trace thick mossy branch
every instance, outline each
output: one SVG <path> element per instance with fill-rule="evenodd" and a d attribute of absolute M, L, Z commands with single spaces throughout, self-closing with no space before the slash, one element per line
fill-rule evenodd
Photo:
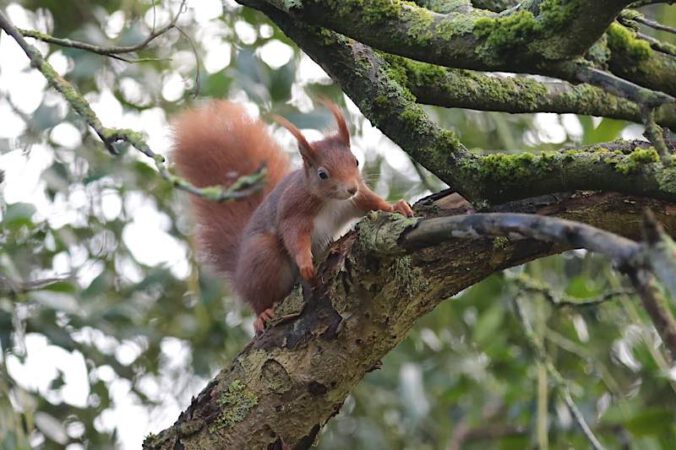
<path fill-rule="evenodd" d="M 404 83 L 421 103 L 446 107 L 517 113 L 543 112 L 570 113 L 614 118 L 642 123 L 641 110 L 634 102 L 613 95 L 597 87 L 586 84 L 573 85 L 566 82 L 547 82 L 528 77 L 501 76 L 460 69 L 449 69 L 392 55 L 382 55 L 397 73 L 399 82 Z M 666 105 L 657 112 L 657 122 L 676 131 L 676 109 L 671 105 Z"/>
<path fill-rule="evenodd" d="M 498 270 L 561 251 L 568 247 L 531 240 L 506 240 L 498 247 L 492 239 L 454 239 L 402 257 L 374 252 L 371 246 L 374 242 L 394 242 L 411 227 L 410 219 L 392 215 L 378 215 L 359 225 L 358 236 L 349 235 L 334 244 L 327 258 L 318 269 L 318 279 L 325 281 L 315 287 L 298 317 L 278 323 L 252 342 L 195 397 L 173 426 L 157 435 L 150 435 L 144 444 L 145 450 L 224 448 L 242 449 L 281 448 L 310 449 L 328 420 L 338 413 L 350 390 L 392 349 L 398 345 L 417 320 L 441 302 Z M 635 222 L 636 212 L 649 203 L 670 234 L 676 231 L 676 220 L 668 212 L 670 205 L 665 202 L 607 194 L 598 194 L 591 197 L 577 197 L 546 204 L 531 211 L 532 201 L 505 205 L 511 210 L 558 214 L 586 221 L 592 225 L 608 225 L 634 239 L 640 235 L 640 222 Z M 443 200 L 419 206 L 440 218 L 452 214 L 453 210 L 445 210 Z"/>
<path fill-rule="evenodd" d="M 591 190 L 624 192 L 672 201 L 676 201 L 676 167 L 662 164 L 656 150 L 640 141 L 618 141 L 618 142 L 574 149 L 536 153 L 493 153 L 463 161 L 463 171 L 467 177 L 475 180 L 475 196 L 495 204 L 512 199 L 557 192 L 577 190 Z"/>
<path fill-rule="evenodd" d="M 271 6 L 287 13 L 305 23 L 320 25 L 355 39 L 376 49 L 416 60 L 452 68 L 525 73 L 555 76 L 576 83 L 580 81 L 575 72 L 552 64 L 557 62 L 566 63 L 586 57 L 586 63 L 602 70 L 609 67 L 613 73 L 646 89 L 676 96 L 676 58 L 666 53 L 653 51 L 649 42 L 636 36 L 635 32 L 613 21 L 630 1 L 626 0 L 527 0 L 499 14 L 487 10 L 473 8 L 468 1 L 419 1 L 414 3 L 395 0 L 380 0 L 365 2 L 361 0 L 307 0 L 290 2 L 281 0 L 238 0 L 242 4 L 261 9 Z M 494 9 L 500 10 L 505 6 L 500 2 Z"/>
<path fill-rule="evenodd" d="M 449 6 L 429 5 L 436 9 L 450 12 L 438 13 L 410 2 L 394 0 L 375 0 L 366 2 L 359 0 L 307 0 L 292 2 L 280 0 L 244 0 L 240 3 L 259 7 L 265 2 L 305 22 L 323 26 L 358 40 L 375 48 L 414 59 L 451 67 L 485 70 L 521 71 L 534 69 L 544 62 L 568 59 L 582 55 L 603 33 L 629 0 L 599 0 L 592 2 L 581 0 L 526 0 L 516 8 L 499 15 L 490 11 L 472 8 L 467 2 L 452 2 Z"/>
<path fill-rule="evenodd" d="M 408 82 L 406 73 L 399 67 L 388 64 L 383 57 L 364 45 L 332 32 L 298 22 L 279 10 L 263 5 L 262 10 L 334 79 L 359 107 L 365 116 L 418 162 L 466 197 L 481 206 L 481 202 L 496 203 L 548 193 L 588 189 L 629 193 L 676 201 L 676 168 L 662 166 L 655 150 L 636 142 L 626 142 L 548 153 L 495 154 L 480 156 L 469 153 L 452 132 L 438 128 L 415 102 L 414 96 L 403 86 Z"/>

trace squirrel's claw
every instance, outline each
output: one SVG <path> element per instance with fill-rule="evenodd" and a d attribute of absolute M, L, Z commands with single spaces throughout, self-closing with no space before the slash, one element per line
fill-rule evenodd
<path fill-rule="evenodd" d="M 395 212 L 397 212 L 407 217 L 413 217 L 414 213 L 408 202 L 402 199 L 392 205 L 394 213 Z"/>
<path fill-rule="evenodd" d="M 258 335 L 262 334 L 265 328 L 266 323 L 274 317 L 274 313 L 272 308 L 268 308 L 259 314 L 254 322 L 254 326 L 255 334 Z"/>

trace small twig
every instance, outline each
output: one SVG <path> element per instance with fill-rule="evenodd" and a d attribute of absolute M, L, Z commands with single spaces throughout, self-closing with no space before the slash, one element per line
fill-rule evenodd
<path fill-rule="evenodd" d="M 182 178 L 171 173 L 164 164 L 164 158 L 160 156 L 161 160 L 156 157 L 156 164 L 161 175 L 166 179 L 175 187 L 186 192 L 214 201 L 219 202 L 238 200 L 249 196 L 263 188 L 267 170 L 265 165 L 252 174 L 240 176 L 235 182 L 226 188 L 219 186 L 213 186 L 202 188 L 196 187 Z"/>
<path fill-rule="evenodd" d="M 644 307 L 671 356 L 671 362 L 676 358 L 676 322 L 664 299 L 655 283 L 654 277 L 648 271 L 632 269 L 628 271 L 628 275 L 641 300 Z"/>
<path fill-rule="evenodd" d="M 411 156 L 409 158 L 416 172 L 419 177 L 421 182 L 426 189 L 431 192 L 435 192 L 434 188 L 431 184 L 421 165 L 415 161 Z"/>
<path fill-rule="evenodd" d="M 72 279 L 73 276 L 53 277 L 42 279 L 26 281 L 21 281 L 13 280 L 1 274 L 0 275 L 0 292 L 4 292 L 13 295 L 23 294 L 31 291 L 40 290 L 56 283 Z"/>
<path fill-rule="evenodd" d="M 644 257 L 647 264 L 651 267 L 653 272 L 664 286 L 672 297 L 676 300 L 676 244 L 657 221 L 654 215 L 650 209 L 644 210 L 643 231 L 643 236 L 646 246 L 644 252 Z"/>
<path fill-rule="evenodd" d="M 603 254 L 610 258 L 620 266 L 635 264 L 642 248 L 638 243 L 606 231 L 581 223 L 558 218 L 538 215 L 513 213 L 479 213 L 477 214 L 451 216 L 420 220 L 415 227 L 404 233 L 399 240 L 399 245 L 408 250 L 415 250 L 435 245 L 447 240 L 457 238 L 471 238 L 507 236 L 511 239 L 531 238 L 547 242 L 553 242 L 572 248 L 583 248 Z"/>
<path fill-rule="evenodd" d="M 652 37 L 640 32 L 637 32 L 637 37 L 641 38 L 649 43 L 653 49 L 672 56 L 676 56 L 676 46 L 672 45 L 672 44 L 660 41 Z"/>
<path fill-rule="evenodd" d="M 101 139 L 109 152 L 116 155 L 118 154 L 117 150 L 113 147 L 111 140 L 106 136 L 106 131 L 102 124 L 88 103 L 83 100 L 72 84 L 59 75 L 54 69 L 43 57 L 36 48 L 29 44 L 18 30 L 9 20 L 1 10 L 0 13 L 0 28 L 4 30 L 7 34 L 14 38 L 27 55 L 31 61 L 31 65 L 36 68 L 45 76 L 52 87 L 61 93 L 76 111 L 80 115 L 81 115 L 94 130 Z"/>
<path fill-rule="evenodd" d="M 541 294 L 549 303 L 556 307 L 589 307 L 599 305 L 615 298 L 633 294 L 634 292 L 628 289 L 621 289 L 611 290 L 595 297 L 584 300 L 576 300 L 563 294 L 556 293 L 543 284 L 524 274 L 521 274 L 511 279 L 520 289 Z"/>
<path fill-rule="evenodd" d="M 575 75 L 578 80 L 589 84 L 601 87 L 607 91 L 621 97 L 629 99 L 639 104 L 648 107 L 656 107 L 666 103 L 670 103 L 676 101 L 671 95 L 645 88 L 607 72 L 594 68 L 582 63 L 577 63 L 573 69 Z"/>
<path fill-rule="evenodd" d="M 537 338 L 533 329 L 526 317 L 519 299 L 515 297 L 512 302 L 518 319 L 521 323 L 528 342 L 535 353 L 537 357 L 547 370 L 555 384 L 558 392 L 560 396 L 570 411 L 579 427 L 594 449 L 599 450 L 603 450 L 604 446 L 600 442 L 591 429 L 573 399 L 567 381 L 556 368 L 541 342 Z"/>
<path fill-rule="evenodd" d="M 144 48 L 157 38 L 172 29 L 176 29 L 180 34 L 188 40 L 194 55 L 196 63 L 195 78 L 194 86 L 192 90 L 192 96 L 197 96 L 199 92 L 200 68 L 201 64 L 199 53 L 193 40 L 182 28 L 177 25 L 178 18 L 185 9 L 185 4 L 187 0 L 183 0 L 177 12 L 168 24 L 157 30 L 155 28 L 155 14 L 153 14 L 153 23 L 151 33 L 140 43 L 129 46 L 111 46 L 105 47 L 65 38 L 58 38 L 45 33 L 34 30 L 22 29 L 17 30 L 24 36 L 40 40 L 51 44 L 83 50 L 129 63 L 137 63 L 164 60 L 159 58 L 130 58 L 120 55 L 135 52 Z"/>
<path fill-rule="evenodd" d="M 128 46 L 115 46 L 103 47 L 84 42 L 63 38 L 57 38 L 48 34 L 33 30 L 17 29 L 22 35 L 60 46 L 75 48 L 105 56 L 116 57 L 119 59 L 131 62 L 117 55 L 135 52 L 144 48 L 154 40 L 171 29 L 176 28 L 176 24 L 180 16 L 183 11 L 187 0 L 183 0 L 180 5 L 179 9 L 170 22 L 166 25 L 157 30 L 153 28 L 150 34 L 142 41 L 136 44 Z"/>
<path fill-rule="evenodd" d="M 661 160 L 664 165 L 670 165 L 672 161 L 672 157 L 671 152 L 664 137 L 664 130 L 657 124 L 655 119 L 656 113 L 656 108 L 644 108 L 642 110 L 642 114 L 645 127 L 644 135 L 654 146 L 659 155 Z"/>
<path fill-rule="evenodd" d="M 621 13 L 620 18 L 624 20 L 631 20 L 652 28 L 658 30 L 674 34 L 676 34 L 676 28 L 671 27 L 649 19 L 639 12 L 634 10 L 626 10 Z"/>
<path fill-rule="evenodd" d="M 193 52 L 196 61 L 195 76 L 194 85 L 192 91 L 192 95 L 194 99 L 199 95 L 200 81 L 200 72 L 201 62 L 197 48 L 193 39 L 180 27 L 176 25 L 174 27 L 188 42 Z"/>

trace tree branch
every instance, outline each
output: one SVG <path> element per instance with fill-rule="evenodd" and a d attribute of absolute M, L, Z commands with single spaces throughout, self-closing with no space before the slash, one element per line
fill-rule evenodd
<path fill-rule="evenodd" d="M 634 21 L 641 24 L 645 25 L 656 30 L 664 31 L 669 33 L 676 34 L 676 28 L 665 25 L 647 18 L 639 12 L 634 10 L 626 10 L 621 13 L 620 18 L 623 20 Z"/>
<path fill-rule="evenodd" d="M 516 113 L 546 112 L 570 113 L 606 117 L 627 120 L 639 123 L 643 121 L 640 108 L 633 102 L 613 95 L 600 88 L 586 84 L 573 85 L 565 82 L 551 81 L 540 81 L 533 78 L 520 76 L 502 76 L 458 69 L 449 69 L 400 57 L 384 55 L 385 59 L 399 75 L 398 81 L 406 86 L 420 103 L 453 108 L 459 108 Z M 656 122 L 676 130 L 676 105 L 663 105 L 657 116 Z"/>
<path fill-rule="evenodd" d="M 411 250 L 398 248 L 397 241 L 412 226 L 410 220 L 390 215 L 378 215 L 359 224 L 357 233 L 348 235 L 333 245 L 328 257 L 318 268 L 318 282 L 305 302 L 297 296 L 287 299 L 279 308 L 294 308 L 298 313 L 297 318 L 276 324 L 244 349 L 229 368 L 222 370 L 192 402 L 172 427 L 157 435 L 148 436 L 144 449 L 203 448 L 258 449 L 276 445 L 300 449 L 310 448 L 324 424 L 337 413 L 350 390 L 388 352 L 400 342 L 417 319 L 431 310 L 440 302 L 498 270 L 564 250 L 569 247 L 528 239 L 508 240 L 497 245 L 493 239 L 454 239 L 405 256 L 392 256 Z M 636 208 L 643 207 L 643 201 L 624 197 L 596 195 L 585 199 L 570 198 L 533 209 L 534 201 L 510 204 L 509 209 L 572 215 L 591 224 L 622 224 L 621 231 L 632 237 L 640 236 L 640 224 L 634 220 Z M 590 244 L 623 259 L 625 238 L 605 239 L 602 235 L 601 242 Z M 676 232 L 676 217 L 662 213 L 670 206 L 666 203 L 650 201 L 669 233 Z M 444 198 L 439 198 L 432 203 L 424 202 L 419 207 L 441 218 L 455 211 L 444 209 Z M 394 252 L 383 252 L 383 241 L 389 241 Z M 580 243 L 574 238 L 560 237 L 561 242 Z M 626 248 L 634 248 L 637 244 L 630 241 Z M 451 216 L 453 221 L 465 219 Z"/>
<path fill-rule="evenodd" d="M 670 95 L 657 91 L 650 90 L 607 72 L 591 67 L 586 64 L 565 64 L 561 66 L 563 78 L 569 78 L 574 77 L 583 82 L 600 87 L 613 94 L 631 100 L 636 103 L 648 107 L 655 107 L 669 103 L 673 103 L 676 99 Z"/>
<path fill-rule="evenodd" d="M 532 239 L 559 244 L 568 248 L 584 248 L 605 255 L 621 267 L 635 264 L 642 247 L 633 241 L 582 223 L 551 217 L 528 214 L 504 213 L 479 213 L 463 216 L 453 216 L 423 220 L 412 226 L 410 231 L 404 231 L 397 241 L 397 246 L 410 252 L 430 247 L 451 239 L 507 236 L 511 239 Z M 393 248 L 385 247 L 385 251 L 391 253 Z M 379 251 L 378 246 L 373 246 L 373 251 Z"/>
<path fill-rule="evenodd" d="M 540 294 L 553 306 L 558 308 L 567 307 L 574 308 L 583 307 L 583 308 L 596 306 L 614 299 L 632 294 L 633 290 L 623 289 L 610 290 L 592 298 L 584 299 L 574 299 L 562 293 L 555 292 L 544 283 L 538 280 L 532 278 L 524 274 L 520 274 L 514 277 L 506 278 L 511 282 L 515 283 L 519 289 Z"/>
<path fill-rule="evenodd" d="M 549 0 L 527 0 L 500 16 L 485 10 L 475 9 L 468 2 L 450 3 L 443 14 L 396 0 L 382 0 L 366 2 L 351 0 L 336 2 L 325 0 L 304 0 L 300 2 L 247 0 L 242 3 L 260 8 L 265 3 L 287 12 L 304 22 L 323 26 L 381 50 L 407 57 L 444 66 L 480 70 L 524 71 L 533 70 L 544 60 L 557 61 L 580 56 L 603 34 L 606 28 L 630 1 L 626 0 L 600 0 L 593 2 L 570 1 L 564 4 Z"/>
<path fill-rule="evenodd" d="M 651 268 L 651 271 L 656 274 L 658 278 L 668 291 L 672 298 L 676 299 L 676 279 L 673 275 L 676 271 L 676 245 L 656 219 L 652 211 L 648 208 L 644 211 L 643 234 L 643 238 L 647 245 L 645 252 L 645 258 Z"/>
<path fill-rule="evenodd" d="M 261 9 L 339 84 L 343 90 L 357 105 L 365 116 L 414 159 L 464 196 L 482 206 L 482 202 L 497 204 L 510 200 L 557 192 L 580 190 L 616 191 L 676 201 L 676 167 L 661 165 L 657 152 L 639 142 L 621 142 L 538 154 L 526 153 L 512 154 L 498 153 L 482 156 L 472 155 L 460 142 L 455 134 L 439 127 L 427 117 L 408 90 L 400 84 L 401 72 L 394 69 L 379 55 L 366 46 L 329 31 L 299 23 L 277 9 L 263 4 Z"/>

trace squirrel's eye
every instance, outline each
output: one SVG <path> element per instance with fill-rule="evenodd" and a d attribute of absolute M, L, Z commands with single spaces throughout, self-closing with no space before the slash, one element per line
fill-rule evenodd
<path fill-rule="evenodd" d="M 323 169 L 319 169 L 318 171 L 318 175 L 320 179 L 324 180 L 328 178 L 328 173 Z"/>
<path fill-rule="evenodd" d="M 355 164 L 358 168 L 359 165 L 359 163 L 358 159 L 355 158 Z"/>

